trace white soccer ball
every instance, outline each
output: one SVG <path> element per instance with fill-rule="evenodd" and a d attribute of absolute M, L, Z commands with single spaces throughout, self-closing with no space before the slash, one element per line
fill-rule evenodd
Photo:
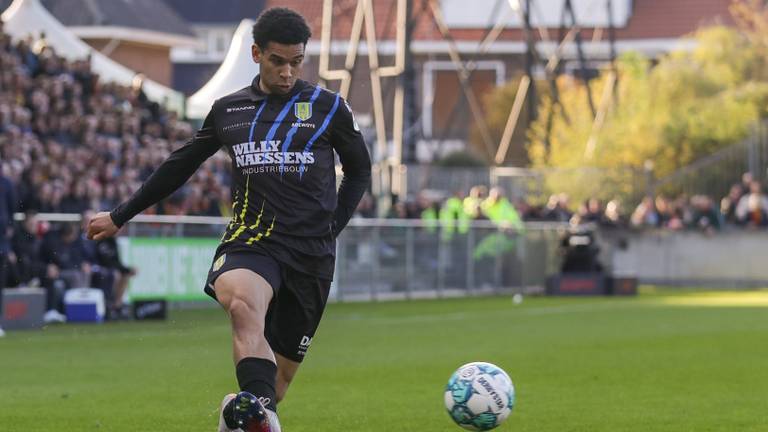
<path fill-rule="evenodd" d="M 513 384 L 507 373 L 493 364 L 481 362 L 474 362 L 462 366 L 451 376 L 444 394 L 445 407 L 454 422 L 465 429 L 475 431 L 484 431 L 492 429 L 503 423 L 512 411 L 515 401 L 515 393 Z"/>

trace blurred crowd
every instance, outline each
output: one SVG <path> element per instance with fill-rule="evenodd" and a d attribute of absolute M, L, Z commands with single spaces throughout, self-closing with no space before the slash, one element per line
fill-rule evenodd
<path fill-rule="evenodd" d="M 81 213 L 88 209 L 110 209 L 129 196 L 173 150 L 183 145 L 194 132 L 191 125 L 178 119 L 176 114 L 149 100 L 142 90 L 143 77 L 137 74 L 131 87 L 104 82 L 91 70 L 89 58 L 69 61 L 59 56 L 46 42 L 45 37 L 14 42 L 3 31 L 0 22 L 0 165 L 1 173 L 15 185 L 18 211 L 32 209 L 42 212 Z M 220 153 L 207 162 L 183 189 L 151 209 L 147 213 L 222 215 L 222 192 L 228 190 L 227 156 Z"/>
<path fill-rule="evenodd" d="M 138 75 L 130 87 L 104 82 L 91 70 L 89 58 L 69 61 L 59 56 L 46 42 L 45 36 L 14 42 L 4 32 L 0 21 L 0 174 L 9 181 L 14 195 L 14 211 L 23 212 L 29 210 L 45 213 L 82 213 L 87 210 L 109 210 L 131 195 L 173 150 L 183 145 L 192 135 L 194 128 L 158 104 L 149 100 L 142 90 L 142 76 Z M 442 198 L 423 190 L 418 196 L 393 202 L 385 217 L 448 220 L 502 219 L 524 221 L 592 222 L 607 227 L 654 227 L 674 230 L 699 229 L 709 232 L 721 229 L 727 225 L 761 227 L 768 225 L 768 202 L 760 184 L 747 175 L 719 202 L 710 196 L 647 197 L 631 212 L 617 200 L 605 202 L 595 198 L 574 204 L 566 194 L 556 194 L 540 205 L 518 200 L 509 200 L 502 189 L 479 186 Z M 219 152 L 205 163 L 179 191 L 146 211 L 150 214 L 219 216 L 229 213 L 229 162 L 225 152 Z M 382 217 L 373 197 L 367 195 L 355 212 L 358 217 Z"/>
<path fill-rule="evenodd" d="M 518 221 L 544 221 L 568 223 L 575 225 L 590 223 L 605 228 L 629 228 L 636 229 L 655 228 L 671 230 L 699 230 L 706 233 L 713 233 L 728 227 L 739 227 L 753 229 L 768 228 L 768 196 L 764 193 L 762 184 L 749 173 L 742 175 L 742 182 L 732 185 L 729 194 L 718 201 L 707 195 L 679 196 L 673 199 L 662 195 L 645 197 L 632 212 L 627 212 L 619 200 L 603 201 L 594 197 L 573 206 L 567 194 L 553 194 L 544 205 L 535 205 L 522 200 L 509 200 L 503 189 L 496 187 L 489 189 L 483 185 L 473 186 L 467 193 L 458 190 L 450 197 L 439 197 L 426 191 L 420 192 L 417 197 L 395 202 L 387 217 L 408 219 L 439 220 L 456 226 L 456 221 L 482 220 L 501 221 L 514 224 Z M 376 202 L 371 195 L 365 195 L 354 217 L 365 218 L 377 217 Z M 494 209 L 504 209 L 500 213 Z"/>
<path fill-rule="evenodd" d="M 107 307 L 108 319 L 127 318 L 129 314 L 122 301 L 130 278 L 137 272 L 121 262 L 116 240 L 112 238 L 96 241 L 87 240 L 85 236 L 86 227 L 94 213 L 88 210 L 82 214 L 80 223 L 68 223 L 50 224 L 39 219 L 36 210 L 26 210 L 23 221 L 16 223 L 9 241 L 0 257 L 4 257 L 5 264 L 0 272 L 0 287 L 40 287 L 46 291 L 46 312 L 43 320 L 48 323 L 65 322 L 63 299 L 66 291 L 73 288 L 94 287 L 103 291 Z"/>
<path fill-rule="evenodd" d="M 631 215 L 629 221 L 630 226 L 636 228 L 663 228 L 672 230 L 697 229 L 711 234 L 728 227 L 737 227 L 751 229 L 768 229 L 768 196 L 764 193 L 762 184 L 753 178 L 750 173 L 745 173 L 742 178 L 742 182 L 732 185 L 728 194 L 717 201 L 706 195 L 694 195 L 689 198 L 683 197 L 672 199 L 663 196 L 647 197 L 640 203 Z"/>
<path fill-rule="evenodd" d="M 130 87 L 104 82 L 91 70 L 89 58 L 72 61 L 62 58 L 48 45 L 44 36 L 13 42 L 5 32 L 0 20 L 0 287 L 37 286 L 44 288 L 47 294 L 46 322 L 64 321 L 62 299 L 67 288 L 96 287 L 104 290 L 113 317 L 124 315 L 122 294 L 133 271 L 119 262 L 115 240 L 96 242 L 85 241 L 79 224 L 49 225 L 36 219 L 37 212 L 88 214 L 90 209 L 107 211 L 132 194 L 170 152 L 184 144 L 193 132 L 192 126 L 147 98 L 142 89 L 143 77 L 137 74 Z M 226 156 L 220 154 L 210 159 L 181 190 L 151 209 L 148 213 L 221 215 L 221 193 L 227 189 L 228 178 Z M 24 222 L 14 223 L 14 212 L 24 212 Z"/>

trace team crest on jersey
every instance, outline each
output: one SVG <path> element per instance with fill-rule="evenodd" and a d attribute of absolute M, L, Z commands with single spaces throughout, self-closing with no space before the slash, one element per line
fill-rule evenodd
<path fill-rule="evenodd" d="M 308 120 L 312 115 L 312 104 L 308 102 L 300 102 L 294 104 L 294 113 L 296 118 L 302 121 Z"/>
<path fill-rule="evenodd" d="M 223 265 L 225 262 L 226 258 L 226 254 L 223 254 L 215 261 L 213 265 L 213 269 L 212 269 L 214 272 L 220 270 Z"/>

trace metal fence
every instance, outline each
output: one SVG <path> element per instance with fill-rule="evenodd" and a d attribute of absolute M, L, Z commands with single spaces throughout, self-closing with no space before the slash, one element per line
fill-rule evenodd
<path fill-rule="evenodd" d="M 543 287 L 547 276 L 556 272 L 559 264 L 557 245 L 560 231 L 564 227 L 557 224 L 527 224 L 523 230 L 506 230 L 482 221 L 474 222 L 464 234 L 412 220 L 354 220 L 339 239 L 337 251 L 336 296 L 339 300 L 354 299 L 411 298 L 495 294 L 529 290 Z"/>
<path fill-rule="evenodd" d="M 654 182 L 653 193 L 683 194 L 689 196 L 697 194 L 705 194 L 719 199 L 727 195 L 731 186 L 741 182 L 742 173 L 750 172 L 757 181 L 765 181 L 768 177 L 768 124 L 758 124 L 753 131 L 749 138 L 740 143 L 732 145 L 675 172 Z"/>
<path fill-rule="evenodd" d="M 557 272 L 559 265 L 558 243 L 560 235 L 567 225 L 552 223 L 529 223 L 519 230 L 498 227 L 487 221 L 473 221 L 465 230 L 417 220 L 383 219 L 353 219 L 338 239 L 336 267 L 332 298 L 338 301 L 448 297 L 510 293 L 542 289 L 547 276 Z M 228 220 L 223 218 L 163 216 L 147 216 L 139 215 L 125 227 L 123 234 L 132 239 L 143 238 L 219 239 Z M 72 222 L 80 220 L 78 215 L 40 215 L 49 222 Z M 196 291 L 203 281 L 194 281 Z M 212 246 L 210 253 L 212 258 L 214 251 Z"/>

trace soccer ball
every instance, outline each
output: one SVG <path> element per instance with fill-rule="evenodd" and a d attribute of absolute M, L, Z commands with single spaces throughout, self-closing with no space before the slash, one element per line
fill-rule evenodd
<path fill-rule="evenodd" d="M 508 375 L 500 368 L 490 363 L 474 362 L 462 366 L 454 372 L 449 381 L 444 394 L 445 406 L 450 416 L 457 424 L 465 429 L 475 431 L 485 431 L 495 428 L 505 421 L 513 409 L 515 398 L 514 386 Z"/>

